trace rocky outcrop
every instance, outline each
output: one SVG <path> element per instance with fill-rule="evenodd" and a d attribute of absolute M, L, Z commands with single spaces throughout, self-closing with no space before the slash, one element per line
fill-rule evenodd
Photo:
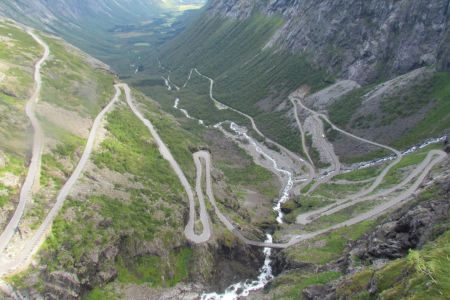
<path fill-rule="evenodd" d="M 394 259 L 407 256 L 409 249 L 419 249 L 429 241 L 435 239 L 448 229 L 445 225 L 450 219 L 449 211 L 450 207 L 450 180 L 445 183 L 440 184 L 438 188 L 443 195 L 439 198 L 408 205 L 403 208 L 372 231 L 363 234 L 354 244 L 349 254 L 354 255 L 364 261 L 369 260 L 373 262 L 378 259 Z"/>
<path fill-rule="evenodd" d="M 182 235 L 174 235 L 173 244 L 166 246 L 161 239 L 156 238 L 150 243 L 138 239 L 129 232 L 123 231 L 117 238 L 104 245 L 97 245 L 81 254 L 75 254 L 79 250 L 67 240 L 62 245 L 58 251 L 46 253 L 46 249 L 40 253 L 41 263 L 37 268 L 39 272 L 31 272 L 31 277 L 26 280 L 35 282 L 28 287 L 20 289 L 20 293 L 31 299 L 85 299 L 95 287 L 101 287 L 115 280 L 121 272 L 117 266 L 117 261 L 123 261 L 131 273 L 135 271 L 133 261 L 146 256 L 160 257 L 164 263 L 162 280 L 162 288 L 169 287 L 167 282 L 176 276 L 176 266 L 169 263 L 169 257 L 175 248 L 190 247 L 193 264 L 188 270 L 190 279 L 196 288 L 190 288 L 185 291 L 179 290 L 183 295 L 187 292 L 195 290 L 194 296 L 198 296 L 207 286 L 208 290 L 222 292 L 231 284 L 251 278 L 255 278 L 259 275 L 258 271 L 264 260 L 264 255 L 261 248 L 254 247 L 247 245 L 237 238 L 231 240 L 219 235 L 216 239 L 204 244 L 189 243 Z M 94 227 L 103 226 L 109 227 L 109 222 L 102 220 Z M 142 286 L 136 285 L 135 289 L 139 290 L 148 288 L 147 283 Z M 158 293 L 169 293 L 170 289 L 166 290 L 158 287 Z M 41 283 L 40 291 L 34 288 L 34 283 Z"/>
<path fill-rule="evenodd" d="M 310 64 L 317 68 L 325 69 L 331 75 L 356 81 L 360 84 L 372 82 L 381 76 L 392 78 L 422 66 L 428 66 L 436 64 L 439 70 L 450 71 L 450 59 L 449 0 L 422 1 L 418 0 L 384 1 L 372 0 L 368 1 L 356 0 L 349 1 L 321 0 L 308 1 L 300 0 L 278 0 L 272 1 L 252 0 L 248 1 L 240 0 L 215 0 L 209 7 L 207 13 L 209 17 L 218 15 L 238 19 L 247 18 L 256 10 L 269 17 L 280 15 L 286 20 L 265 46 L 285 49 L 295 53 L 306 53 Z"/>

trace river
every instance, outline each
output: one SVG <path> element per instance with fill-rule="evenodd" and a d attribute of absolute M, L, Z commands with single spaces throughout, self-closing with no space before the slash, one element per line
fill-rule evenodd
<path fill-rule="evenodd" d="M 256 280 L 247 280 L 233 284 L 227 288 L 223 294 L 213 293 L 206 293 L 201 296 L 201 300 L 232 300 L 248 296 L 251 291 L 262 289 L 273 277 L 270 257 L 273 249 L 269 247 L 265 247 L 263 251 L 265 258 L 263 266 L 259 269 L 260 274 Z M 234 131 L 238 135 L 242 136 L 250 142 L 258 153 L 264 156 L 267 160 L 271 161 L 274 169 L 280 173 L 282 178 L 287 178 L 282 194 L 276 205 L 272 208 L 278 212 L 277 221 L 282 224 L 284 215 L 281 210 L 281 206 L 289 197 L 289 192 L 293 185 L 292 175 L 289 171 L 279 168 L 277 163 L 274 159 L 261 149 L 261 147 L 246 133 L 247 129 L 244 127 L 238 126 L 235 122 L 231 122 L 230 129 Z M 177 97 L 173 107 L 182 111 L 188 119 L 196 119 L 189 115 L 187 111 L 178 107 L 180 99 Z M 265 242 L 272 243 L 273 239 L 272 235 L 266 232 L 266 238 Z M 212 126 L 216 128 L 221 126 L 222 122 Z M 203 124 L 202 120 L 198 120 L 200 124 Z"/>

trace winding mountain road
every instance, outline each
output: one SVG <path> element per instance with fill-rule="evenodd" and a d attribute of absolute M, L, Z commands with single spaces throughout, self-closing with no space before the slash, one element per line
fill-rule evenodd
<path fill-rule="evenodd" d="M 294 114 L 300 133 L 301 133 L 302 145 L 303 150 L 307 157 L 309 161 L 313 168 L 315 168 L 313 161 L 310 156 L 309 152 L 306 146 L 306 141 L 304 132 L 299 118 L 297 108 L 294 99 L 293 100 L 290 96 L 289 99 L 293 105 L 294 107 Z"/>
<path fill-rule="evenodd" d="M 393 148 L 355 136 L 338 128 L 328 120 L 327 116 L 318 113 L 310 109 L 303 105 L 300 98 L 296 97 L 296 99 L 301 106 L 312 113 L 322 133 L 325 144 L 333 159 L 338 173 L 340 168 L 340 163 L 331 146 L 327 144 L 327 141 L 324 135 L 323 124 L 321 117 L 331 124 L 332 128 L 361 141 L 381 147 L 390 150 L 396 154 L 396 159 L 385 168 L 377 177 L 372 185 L 367 189 L 351 196 L 341 202 L 349 201 L 349 202 L 339 206 L 335 204 L 323 208 L 297 217 L 297 222 L 306 224 L 308 216 L 329 210 L 326 214 L 330 214 L 349 206 L 359 202 L 387 195 L 402 187 L 420 174 L 418 178 L 409 188 L 390 200 L 380 205 L 365 213 L 333 226 L 313 233 L 302 234 L 301 238 L 292 237 L 288 243 L 267 243 L 249 240 L 230 223 L 217 207 L 213 195 L 211 187 L 209 166 L 210 162 L 209 153 L 203 152 L 199 154 L 195 153 L 194 158 L 197 169 L 197 173 L 201 165 L 198 160 L 202 156 L 206 161 L 207 192 L 211 203 L 214 206 L 216 214 L 219 218 L 232 233 L 248 244 L 264 247 L 281 248 L 285 248 L 304 240 L 312 238 L 327 231 L 345 226 L 352 225 L 377 215 L 382 212 L 411 196 L 427 175 L 433 166 L 442 161 L 448 155 L 444 152 L 439 150 L 433 150 L 429 152 L 425 160 L 404 180 L 398 185 L 392 188 L 378 193 L 362 199 L 361 197 L 373 191 L 381 182 L 389 170 L 402 159 L 402 154 L 397 150 Z M 212 90 L 214 81 L 210 78 L 201 74 L 197 69 L 194 69 L 199 75 L 210 80 L 210 98 L 217 104 L 237 112 L 245 116 L 251 120 L 253 129 L 258 132 L 261 136 L 265 137 L 256 127 L 255 123 L 251 117 L 235 109 L 229 107 L 217 101 L 212 95 Z M 295 155 L 298 159 L 311 168 L 312 166 L 299 157 Z M 201 172 L 197 174 L 197 180 L 201 180 Z M 300 123 L 297 114 L 295 119 Z M 281 146 L 282 150 L 290 151 Z M 308 183 L 313 179 L 308 178 Z M 318 180 L 320 184 L 324 180 Z M 197 182 L 198 185 L 202 183 Z"/>
<path fill-rule="evenodd" d="M 313 233 L 303 234 L 300 238 L 292 237 L 288 243 L 267 243 L 248 239 L 239 231 L 233 225 L 219 210 L 215 201 L 212 189 L 210 169 L 210 154 L 204 150 L 194 153 L 193 158 L 197 169 L 196 190 L 200 205 L 200 219 L 204 228 L 202 234 L 198 235 L 194 234 L 195 206 L 193 191 L 181 169 L 149 120 L 145 119 L 132 103 L 129 86 L 125 84 L 115 84 L 116 94 L 110 102 L 99 114 L 94 121 L 84 152 L 72 175 L 59 192 L 55 204 L 27 246 L 11 261 L 0 265 L 0 274 L 4 274 L 20 265 L 29 258 L 37 246 L 39 241 L 60 209 L 67 195 L 81 173 L 90 155 L 99 123 L 104 114 L 109 110 L 121 94 L 120 88 L 124 89 L 127 102 L 134 114 L 147 126 L 157 143 L 161 154 L 170 164 L 176 173 L 186 191 L 189 201 L 189 219 L 184 232 L 186 237 L 196 243 L 206 242 L 211 236 L 210 224 L 203 197 L 202 182 L 202 164 L 200 159 L 205 160 L 206 172 L 206 193 L 219 219 L 233 234 L 248 244 L 262 247 L 285 248 L 304 240 L 309 239 L 330 230 L 355 224 L 372 217 L 397 204 L 412 195 L 417 188 L 425 178 L 433 166 L 444 160 L 447 154 L 439 150 L 433 150 L 429 152 L 425 160 L 400 184 L 405 184 L 414 178 L 420 176 L 409 188 L 390 200 L 365 213 L 333 226 Z M 35 79 L 38 84 L 38 88 L 27 103 L 26 112 L 37 132 L 34 143 L 32 163 L 35 169 L 34 174 L 29 170 L 27 189 L 21 189 L 21 200 L 14 216 L 20 213 L 19 217 L 11 221 L 7 227 L 12 236 L 23 212 L 25 204 L 39 165 L 38 161 L 41 154 L 42 144 L 42 131 L 33 113 L 33 105 L 37 100 L 41 83 L 40 74 L 40 67 L 49 53 L 48 46 L 31 32 L 27 30 L 45 49 L 45 53 L 42 59 L 36 64 Z M 377 178 L 369 190 L 375 188 L 381 181 L 391 167 L 401 160 L 402 154 L 394 149 L 377 143 L 360 138 L 341 130 L 332 124 L 325 115 L 318 114 L 307 108 L 297 99 L 300 105 L 313 113 L 316 117 L 321 116 L 336 130 L 362 141 L 388 149 L 396 153 L 397 159 L 387 167 Z M 330 214 L 338 210 L 366 199 L 360 199 L 330 210 L 325 214 Z M 212 88 L 214 80 L 201 74 L 195 69 L 198 74 L 210 80 L 210 97 L 218 104 L 223 105 L 212 97 Z M 251 120 L 253 129 L 263 136 L 259 131 L 251 117 L 234 109 L 224 106 L 245 116 Z M 280 145 L 283 150 L 305 164 L 311 166 L 301 158 Z M 383 192 L 370 196 L 371 199 L 381 196 Z M 4 238 L 6 242 L 2 249 L 6 246 L 7 233 Z M 360 196 L 354 195 L 355 199 Z M 323 133 L 323 123 L 321 127 Z"/>
<path fill-rule="evenodd" d="M 201 184 L 202 172 L 202 165 L 199 158 L 204 158 L 206 164 L 206 191 L 209 199 L 215 210 L 216 215 L 232 234 L 241 239 L 246 243 L 254 246 L 278 248 L 285 248 L 293 245 L 303 240 L 312 238 L 327 231 L 355 224 L 372 217 L 395 205 L 411 196 L 428 174 L 432 167 L 438 163 L 443 161 L 447 154 L 440 150 L 433 150 L 428 153 L 426 158 L 421 164 L 404 182 L 407 182 L 420 174 L 412 186 L 397 196 L 386 202 L 365 213 L 333 226 L 313 233 L 303 234 L 300 238 L 292 237 L 288 243 L 267 243 L 258 241 L 254 241 L 247 238 L 231 224 L 231 222 L 221 213 L 216 204 L 212 190 L 210 170 L 210 154 L 205 151 L 201 151 L 194 153 L 194 159 L 197 170 L 197 194 L 202 194 Z M 371 200 L 384 195 L 391 193 L 398 188 L 397 186 L 387 192 L 383 192 L 379 194 L 370 196 Z M 357 201 L 350 204 L 345 207 L 355 204 L 355 203 L 368 200 L 369 198 Z"/>
<path fill-rule="evenodd" d="M 252 117 L 246 114 L 228 106 L 216 100 L 213 96 L 213 88 L 214 80 L 202 74 L 195 68 L 194 67 L 195 72 L 199 75 L 209 80 L 210 82 L 210 98 L 212 99 L 219 109 L 229 109 L 238 113 L 246 117 L 251 121 L 252 127 L 261 137 L 265 138 L 265 140 L 275 145 L 281 149 L 290 157 L 295 161 L 298 161 L 303 164 L 307 165 L 308 169 L 310 167 L 308 163 L 302 158 L 296 154 L 289 150 L 283 146 L 270 139 L 260 132 L 255 123 Z"/>
<path fill-rule="evenodd" d="M 28 101 L 25 108 L 25 112 L 31 123 L 34 129 L 33 145 L 31 159 L 27 175 L 20 192 L 19 202 L 12 218 L 0 236 L 0 253 L 2 253 L 14 234 L 23 214 L 29 196 L 38 174 L 40 171 L 40 166 L 43 143 L 43 138 L 44 138 L 42 129 L 34 114 L 34 108 L 39 96 L 42 82 L 40 74 L 40 70 L 42 65 L 49 55 L 50 54 L 49 47 L 35 34 L 27 27 L 23 26 L 27 33 L 33 37 L 44 49 L 44 54 L 40 60 L 35 65 L 34 79 L 37 85 L 36 89 L 32 96 Z"/>
<path fill-rule="evenodd" d="M 364 194 L 370 193 L 374 189 L 376 188 L 389 170 L 396 164 L 400 162 L 402 158 L 401 152 L 391 147 L 387 146 L 368 140 L 362 138 L 354 135 L 343 130 L 337 127 L 330 121 L 326 115 L 320 114 L 309 108 L 304 105 L 299 97 L 294 97 L 302 108 L 309 111 L 314 117 L 317 122 L 322 125 L 321 127 L 321 131 L 324 135 L 323 127 L 323 123 L 319 117 L 324 118 L 332 127 L 334 129 L 340 132 L 358 140 L 380 147 L 384 148 L 391 151 L 395 153 L 396 159 L 386 167 L 383 171 L 377 178 L 370 188 L 365 191 Z M 333 151 L 331 147 L 326 149 L 331 153 L 337 158 Z M 300 191 L 297 187 L 294 194 L 299 195 Z M 313 190 L 317 184 L 314 184 L 310 190 Z M 359 196 L 364 195 L 360 194 Z"/>
<path fill-rule="evenodd" d="M 188 196 L 190 209 L 189 212 L 189 220 L 184 232 L 186 237 L 193 242 L 198 243 L 206 242 L 210 237 L 211 233 L 205 205 L 203 198 L 199 196 L 200 208 L 200 219 L 203 225 L 203 233 L 199 235 L 194 234 L 195 212 L 195 205 L 193 191 L 183 172 L 167 147 L 161 139 L 149 120 L 145 119 L 138 110 L 137 110 L 132 102 L 129 87 L 125 84 L 118 84 L 117 86 L 124 88 L 127 102 L 134 114 L 147 126 L 157 143 L 161 154 L 170 164 L 179 178 Z"/>
<path fill-rule="evenodd" d="M 298 114 L 297 107 L 295 103 L 295 100 L 290 97 L 289 98 L 294 107 L 294 114 L 299 130 L 301 134 L 302 146 L 303 150 L 307 157 L 309 161 L 309 163 L 305 163 L 305 165 L 309 170 L 309 175 L 306 181 L 294 188 L 294 192 L 298 189 L 299 192 L 314 179 L 316 173 L 315 172 L 315 167 L 313 161 L 310 156 L 308 149 L 307 150 L 305 135 Z"/>
<path fill-rule="evenodd" d="M 311 192 L 312 191 L 319 185 L 330 180 L 333 177 L 339 174 L 341 166 L 339 159 L 336 154 L 335 154 L 332 146 L 328 141 L 325 136 L 324 131 L 324 126 L 322 121 L 318 116 L 317 114 L 313 114 L 313 118 L 317 124 L 321 135 L 321 141 L 333 161 L 335 169 L 333 170 L 331 174 L 329 172 L 328 176 L 323 177 L 318 179 L 317 180 L 310 188 L 307 193 Z"/>
<path fill-rule="evenodd" d="M 317 113 L 304 105 L 299 97 L 294 97 L 302 107 L 310 112 L 314 115 L 319 116 L 325 119 L 332 127 L 334 129 L 341 132 L 342 133 L 352 137 L 356 139 L 373 145 L 387 149 L 395 153 L 398 157 L 402 157 L 402 153 L 397 150 L 391 147 L 380 144 L 360 137 L 356 136 L 341 129 L 337 127 L 330 121 L 326 115 Z"/>
<path fill-rule="evenodd" d="M 376 194 L 363 197 L 375 189 L 377 185 L 375 181 L 370 188 L 359 193 L 351 195 L 344 199 L 340 200 L 336 203 L 324 207 L 320 209 L 297 216 L 296 222 L 302 224 L 308 224 L 314 219 L 318 218 L 325 215 L 330 215 L 355 204 L 361 202 L 371 200 L 382 197 L 385 197 L 392 193 L 397 191 L 402 188 L 417 176 L 419 177 L 412 186 L 418 187 L 422 180 L 419 175 L 429 172 L 429 166 L 438 163 L 431 160 L 433 156 L 438 156 L 438 160 L 441 161 L 446 157 L 446 153 L 439 150 L 431 150 L 427 155 L 423 162 L 415 168 L 402 182 L 388 189 L 377 192 Z M 381 181 L 382 177 L 378 176 L 377 179 Z"/>

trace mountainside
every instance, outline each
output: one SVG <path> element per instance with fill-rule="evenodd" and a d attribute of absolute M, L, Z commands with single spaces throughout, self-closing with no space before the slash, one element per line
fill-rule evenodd
<path fill-rule="evenodd" d="M 114 27 L 114 25 L 122 25 L 137 21 L 144 20 L 149 17 L 157 15 L 161 12 L 161 8 L 157 2 L 144 2 L 136 0 L 128 1 L 87 1 L 83 0 L 73 1 L 22 1 L 18 0 L 1 4 L 0 14 L 28 25 L 58 35 L 69 35 L 78 41 L 82 40 L 86 40 L 90 37 L 102 40 L 95 42 L 101 45 L 103 37 L 99 34 L 99 30 L 108 30 Z"/>
<path fill-rule="evenodd" d="M 437 65 L 439 70 L 450 71 L 450 47 L 448 42 L 450 38 L 450 2 L 446 0 L 422 1 L 332 1 L 223 1 L 212 1 L 206 15 L 210 17 L 219 16 L 242 20 L 246 19 L 256 11 L 269 17 L 279 15 L 286 21 L 263 47 L 272 47 L 289 51 L 293 53 L 306 53 L 310 64 L 316 68 L 325 69 L 329 75 L 356 81 L 362 85 L 383 77 L 390 79 L 423 66 Z"/>
<path fill-rule="evenodd" d="M 211 1 L 204 14 L 180 35 L 162 46 L 159 58 L 162 66 L 171 71 L 170 78 L 175 85 L 182 87 L 193 67 L 214 80 L 213 96 L 219 101 L 253 117 L 261 131 L 268 137 L 295 152 L 301 154 L 301 140 L 295 121 L 292 103 L 287 96 L 294 92 L 307 97 L 304 102 L 311 107 L 326 110 L 332 122 L 341 128 L 373 141 L 395 145 L 404 149 L 428 138 L 445 134 L 450 127 L 447 116 L 450 112 L 450 108 L 447 104 L 449 76 L 449 22 L 448 1 L 385 1 L 381 2 L 353 1 L 344 3 L 332 1 L 279 1 L 271 2 L 245 1 Z M 158 71 L 157 61 L 152 56 L 145 59 L 147 74 L 151 75 Z M 319 107 L 311 99 L 318 98 L 313 94 L 325 88 L 329 89 Z M 356 145 L 342 140 L 336 143 L 345 146 L 340 153 L 347 153 Z M 319 165 L 327 163 L 316 154 L 314 158 Z M 201 119 L 197 109 L 190 113 Z M 440 124 L 435 129 L 432 124 Z M 318 147 L 314 141 L 312 147 Z M 346 92 L 339 92 L 340 87 Z"/>
<path fill-rule="evenodd" d="M 247 297 L 251 299 L 445 299 L 450 291 L 448 271 L 450 147 L 449 142 L 450 125 L 449 0 L 326 1 L 233 1 L 213 0 L 197 13 L 183 11 L 200 8 L 201 2 L 125 0 L 107 1 L 15 0 L 1 5 L 3 14 L 47 31 L 38 31 L 6 19 L 0 19 L 0 274 L 0 297 L 35 299 L 215 299 Z M 48 32 L 62 36 L 95 56 L 114 63 L 116 70 Z"/>
<path fill-rule="evenodd" d="M 128 299 L 137 293 L 160 295 L 162 287 L 168 288 L 161 293 L 180 295 L 183 289 L 191 289 L 197 293 L 210 288 L 224 289 L 234 281 L 257 276 L 257 271 L 263 260 L 262 251 L 253 249 L 229 233 L 215 216 L 211 216 L 214 227 L 214 236 L 206 244 L 196 244 L 186 238 L 184 232 L 189 210 L 187 197 L 174 171 L 160 152 L 155 138 L 141 121 L 131 110 L 123 94 L 115 100 L 117 77 L 109 66 L 97 60 L 57 37 L 36 31 L 35 33 L 49 49 L 49 56 L 43 56 L 44 50 L 25 29 L 10 20 L 0 20 L 1 53 L 0 62 L 1 73 L 0 108 L 2 112 L 0 138 L 0 234 L 5 233 L 14 213 L 18 211 L 20 195 L 32 162 L 39 161 L 30 194 L 25 196 L 25 206 L 18 225 L 6 247 L 0 251 L 2 275 L 9 270 L 4 268 L 14 262 L 31 244 L 33 252 L 25 264 L 17 264 L 12 273 L 8 272 L 6 282 L 14 282 L 15 289 L 29 299 L 103 299 L 112 293 L 117 297 Z M 214 129 L 210 134 L 211 147 L 197 135 L 185 131 L 175 119 L 163 111 L 158 103 L 131 89 L 131 100 L 141 113 L 153 124 L 190 182 L 194 181 L 195 171 L 192 153 L 201 149 L 223 149 L 217 154 L 233 180 L 232 164 L 238 159 L 250 168 L 238 174 L 242 179 L 255 170 L 261 174 L 248 183 L 260 200 L 257 213 L 271 215 L 271 200 L 277 192 L 278 181 L 269 171 L 253 163 L 252 158 L 231 141 L 220 141 L 221 133 Z M 218 182 L 215 186 L 218 204 L 225 206 L 221 209 L 241 225 L 247 236 L 257 240 L 265 237 L 245 207 L 235 212 L 241 205 L 238 191 Z M 43 222 L 59 204 L 61 191 L 70 181 L 84 155 L 92 133 L 96 140 L 83 170 L 51 224 L 46 229 Z M 37 87 L 32 77 L 38 59 L 44 59 L 40 71 L 42 82 L 36 103 L 30 100 Z M 29 118 L 24 112 L 27 101 L 31 104 L 31 114 L 36 116 L 39 129 L 30 126 Z M 41 132 L 43 145 L 38 148 L 38 157 L 31 153 L 36 141 L 29 142 Z M 108 108 L 107 113 L 95 132 L 94 121 L 101 111 Z M 220 169 L 213 168 L 213 175 L 228 181 Z M 44 232 L 36 245 L 33 239 L 43 227 Z M 260 184 L 271 191 L 262 193 L 254 187 Z M 201 232 L 202 223 L 197 220 L 194 231 Z M 185 285 L 195 279 L 196 285 Z"/>

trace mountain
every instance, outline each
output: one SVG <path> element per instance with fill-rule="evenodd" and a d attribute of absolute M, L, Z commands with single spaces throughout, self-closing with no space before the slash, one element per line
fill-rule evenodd
<path fill-rule="evenodd" d="M 36 163 L 39 171 L 19 225 L 5 251 L 0 252 L 0 272 L 32 241 L 39 239 L 27 261 L 3 277 L 0 286 L 7 296 L 32 299 L 195 299 L 245 296 L 249 299 L 444 299 L 450 291 L 448 284 L 449 186 L 450 75 L 449 70 L 449 1 L 282 1 L 212 1 L 194 14 L 182 11 L 199 3 L 134 1 L 62 2 L 14 1 L 2 4 L 3 14 L 47 31 L 33 31 L 50 49 L 49 57 L 34 37 L 20 25 L 5 19 L 0 24 L 0 108 L 2 112 L 0 135 L 0 227 L 5 232 L 26 181 Z M 44 134 L 41 162 L 37 165 L 30 140 L 38 131 L 23 111 L 36 87 L 32 77 L 37 60 L 42 60 L 42 86 L 33 110 Z M 45 233 L 39 237 L 41 224 L 58 204 L 63 186 L 70 180 L 89 145 L 88 134 L 95 129 L 98 124 L 94 145 L 79 176 Z M 91 55 L 87 54 L 48 32 L 67 38 Z M 113 62 L 113 69 L 92 56 Z"/>
<path fill-rule="evenodd" d="M 162 46 L 159 59 L 165 68 L 171 70 L 170 78 L 177 86 L 182 86 L 192 68 L 197 68 L 202 74 L 214 79 L 214 98 L 253 117 L 263 133 L 293 151 L 301 152 L 293 111 L 288 95 L 303 85 L 311 96 L 304 101 L 312 107 L 328 110 L 331 121 L 340 127 L 365 138 L 406 148 L 430 137 L 442 136 L 450 127 L 446 117 L 450 111 L 445 103 L 448 96 L 449 70 L 449 24 L 448 1 L 438 1 L 426 2 L 420 1 L 352 1 L 344 3 L 332 1 L 281 1 L 269 2 L 247 1 L 210 1 L 203 15 L 180 35 Z M 329 94 L 319 108 L 311 99 L 318 98 L 313 94 L 327 87 L 335 91 L 343 87 L 344 93 Z M 148 69 L 157 70 L 155 61 L 149 59 Z M 337 144 L 346 145 L 341 139 Z M 438 128 L 433 128 L 433 124 L 440 124 Z M 340 153 L 348 153 L 344 147 Z M 365 123 L 360 120 L 371 120 Z"/>
<path fill-rule="evenodd" d="M 294 53 L 301 53 L 307 55 L 309 63 L 316 68 L 325 69 L 330 76 L 357 81 L 360 85 L 372 82 L 382 76 L 389 79 L 421 67 L 437 64 L 439 70 L 449 71 L 449 2 L 440 0 L 432 1 L 348 1 L 344 3 L 333 1 L 287 1 L 282 0 L 269 2 L 247 1 L 213 1 L 209 7 L 206 15 L 211 18 L 218 16 L 242 20 L 248 18 L 256 11 L 268 17 L 279 16 L 286 21 L 271 37 L 264 46 Z"/>
<path fill-rule="evenodd" d="M 196 244 L 185 238 L 184 229 L 189 213 L 188 199 L 174 171 L 160 152 L 155 138 L 141 121 L 131 110 L 122 90 L 122 95 L 115 100 L 117 76 L 110 67 L 56 36 L 30 29 L 49 49 L 49 56 L 44 55 L 44 49 L 23 26 L 3 18 L 0 22 L 1 54 L 0 61 L 1 73 L 0 108 L 2 112 L 0 136 L 0 233 L 4 233 L 15 212 L 19 210 L 18 204 L 31 164 L 38 162 L 36 175 L 32 175 L 32 187 L 26 201 L 22 215 L 10 241 L 2 251 L 0 257 L 2 268 L 13 263 L 31 244 L 33 256 L 25 263 L 20 262 L 4 277 L 7 283 L 13 282 L 16 290 L 12 292 L 2 284 L 2 289 L 9 295 L 22 295 L 28 298 L 65 299 L 103 299 L 111 293 L 128 298 L 127 293 L 146 292 L 142 285 L 159 295 L 158 287 L 167 287 L 166 294 L 181 294 L 183 289 L 191 288 L 199 293 L 208 286 L 226 287 L 235 280 L 257 276 L 257 271 L 264 258 L 262 254 L 236 238 L 222 225 L 217 224 L 209 244 Z M 222 149 L 222 163 L 231 166 L 236 159 L 250 167 L 239 176 L 246 177 L 249 172 L 256 170 L 262 175 L 252 179 L 251 184 L 270 188 L 270 198 L 277 190 L 278 180 L 267 170 L 253 163 L 251 157 L 230 141 L 217 142 L 221 136 L 211 136 L 209 140 L 219 144 L 211 146 L 198 136 L 184 130 L 174 118 L 163 111 L 158 103 L 135 90 L 130 90 L 131 98 L 142 115 L 151 121 L 191 183 L 195 180 L 195 168 L 192 153 L 200 149 Z M 238 213 L 232 211 L 240 207 L 240 200 L 230 193 L 228 186 L 217 186 L 220 202 L 225 203 L 231 216 L 246 228 L 248 236 L 258 240 L 265 236 L 260 229 L 248 221 L 250 217 L 245 209 Z M 89 137 L 100 111 L 109 108 L 94 134 L 95 142 L 81 173 L 49 226 L 45 228 L 44 221 L 58 205 L 61 191 L 70 181 L 86 151 Z M 37 98 L 31 98 L 37 87 L 33 77 L 36 63 L 43 58 L 40 70 L 42 82 Z M 25 111 L 27 103 L 37 120 L 33 125 Z M 260 195 L 268 204 L 261 210 L 267 214 L 271 211 L 269 196 Z M 35 156 L 36 135 L 42 143 Z M 195 231 L 201 231 L 202 222 L 196 222 Z M 219 170 L 214 170 L 214 177 L 224 176 Z M 36 245 L 32 243 L 35 234 L 39 238 Z M 192 280 L 198 281 L 196 285 L 185 285 Z M 122 289 L 123 284 L 131 284 L 128 288 Z M 8 298 L 2 291 L 0 298 Z M 43 225 L 44 234 L 39 237 Z"/>

